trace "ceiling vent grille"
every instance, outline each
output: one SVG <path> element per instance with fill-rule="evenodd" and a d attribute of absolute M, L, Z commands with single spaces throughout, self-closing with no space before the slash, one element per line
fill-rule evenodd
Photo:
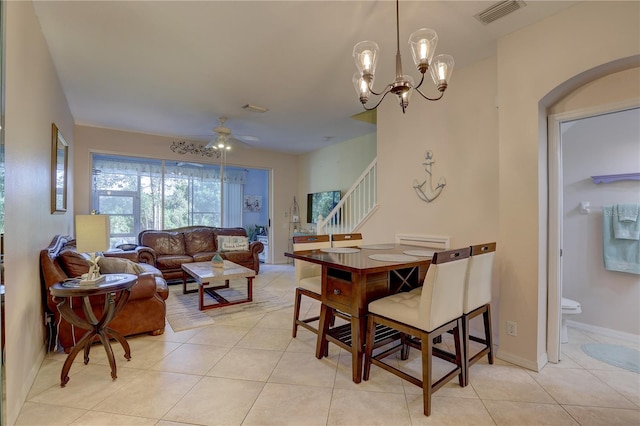
<path fill-rule="evenodd" d="M 501 1 L 491 6 L 478 14 L 474 15 L 475 18 L 485 25 L 493 22 L 513 12 L 526 6 L 525 2 L 521 0 L 504 0 L 506 1 Z"/>

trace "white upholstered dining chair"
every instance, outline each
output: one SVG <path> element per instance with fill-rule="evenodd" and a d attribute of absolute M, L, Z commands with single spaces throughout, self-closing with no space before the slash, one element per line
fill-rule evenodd
<path fill-rule="evenodd" d="M 465 384 L 464 352 L 462 340 L 462 324 L 464 292 L 470 252 L 470 247 L 440 252 L 435 254 L 427 272 L 421 291 L 397 293 L 371 302 L 368 306 L 369 314 L 367 331 L 364 372 L 363 379 L 368 380 L 372 363 L 422 388 L 424 413 L 429 417 L 431 410 L 431 394 L 458 375 L 460 387 Z M 422 375 L 421 379 L 412 376 L 401 370 L 382 361 L 386 356 L 403 349 L 403 342 L 374 356 L 372 352 L 376 329 L 379 324 L 399 331 L 405 335 L 404 343 L 421 349 L 422 363 Z M 454 329 L 455 352 L 453 355 L 435 348 L 432 339 Z M 455 367 L 434 383 L 432 379 L 432 356 L 436 356 L 452 363 Z"/>
<path fill-rule="evenodd" d="M 296 338 L 298 326 L 301 326 L 316 334 L 318 333 L 318 329 L 309 324 L 319 319 L 319 315 L 300 319 L 300 314 L 301 300 L 303 295 L 317 301 L 321 301 L 321 265 L 308 262 L 297 259 L 294 259 L 296 289 L 295 294 L 294 313 L 292 337 Z M 313 250 L 332 247 L 329 235 L 306 235 L 293 237 L 293 251 Z"/>
<path fill-rule="evenodd" d="M 487 355 L 489 364 L 493 364 L 493 350 L 491 320 L 491 307 L 490 309 L 493 265 L 496 247 L 496 242 L 471 246 L 471 256 L 469 260 L 469 270 L 466 281 L 463 308 L 463 330 L 465 361 L 465 385 L 469 383 L 469 367 Z M 484 337 L 477 337 L 470 334 L 470 320 L 480 315 L 483 317 Z M 470 340 L 483 344 L 482 349 L 471 357 L 470 353 Z"/>
<path fill-rule="evenodd" d="M 332 234 L 331 239 L 332 247 L 355 247 L 359 246 L 363 244 L 363 238 L 361 233 L 349 233 L 347 234 Z"/>

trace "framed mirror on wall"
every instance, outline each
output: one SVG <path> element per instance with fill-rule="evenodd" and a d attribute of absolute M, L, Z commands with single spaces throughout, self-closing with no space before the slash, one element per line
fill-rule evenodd
<path fill-rule="evenodd" d="M 53 214 L 66 212 L 67 208 L 67 192 L 68 170 L 68 145 L 55 123 L 52 123 L 52 157 L 51 180 L 51 213 Z"/>

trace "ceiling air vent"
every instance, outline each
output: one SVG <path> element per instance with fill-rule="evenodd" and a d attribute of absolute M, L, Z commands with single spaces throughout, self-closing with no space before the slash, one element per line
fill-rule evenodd
<path fill-rule="evenodd" d="M 525 2 L 521 0 L 507 0 L 496 3 L 483 11 L 473 16 L 478 20 L 483 24 L 486 25 L 511 13 L 526 6 Z"/>

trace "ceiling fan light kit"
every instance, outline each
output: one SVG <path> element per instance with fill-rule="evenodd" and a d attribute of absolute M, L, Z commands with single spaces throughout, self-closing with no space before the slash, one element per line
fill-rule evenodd
<path fill-rule="evenodd" d="M 365 110 L 372 110 L 377 108 L 389 92 L 397 96 L 401 107 L 404 113 L 409 103 L 413 90 L 417 91 L 425 100 L 436 101 L 442 98 L 450 80 L 454 65 L 454 60 L 451 55 L 441 54 L 434 57 L 438 39 L 437 33 L 431 29 L 423 28 L 416 31 L 409 37 L 409 43 L 415 65 L 421 74 L 420 82 L 416 86 L 413 77 L 403 74 L 399 37 L 399 0 L 396 0 L 396 39 L 397 43 L 396 62 L 396 76 L 394 81 L 386 86 L 382 92 L 378 93 L 373 90 L 376 66 L 379 54 L 379 48 L 376 42 L 370 41 L 361 41 L 354 46 L 352 54 L 357 68 L 352 80 L 357 94 Z M 420 89 L 427 71 L 429 71 L 436 88 L 440 92 L 439 96 L 432 98 L 425 95 Z M 367 107 L 367 103 L 372 94 L 380 97 L 377 103 L 372 107 Z"/>
<path fill-rule="evenodd" d="M 224 126 L 225 122 L 227 121 L 227 117 L 220 117 L 219 119 L 220 125 L 214 128 L 213 131 L 217 136 L 210 140 L 208 144 L 204 147 L 223 151 L 227 150 L 231 150 L 231 146 L 230 142 L 231 136 L 231 129 Z"/>

